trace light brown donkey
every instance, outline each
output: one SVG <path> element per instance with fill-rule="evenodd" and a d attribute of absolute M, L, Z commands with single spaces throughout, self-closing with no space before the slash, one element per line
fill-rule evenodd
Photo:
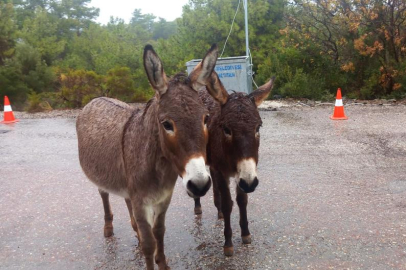
<path fill-rule="evenodd" d="M 132 226 L 137 233 L 146 261 L 147 270 L 154 269 L 154 257 L 159 269 L 168 269 L 164 249 L 165 215 L 170 202 L 177 177 L 181 176 L 188 195 L 194 198 L 204 196 L 210 187 L 211 180 L 205 166 L 208 132 L 207 128 L 208 112 L 198 95 L 198 89 L 205 85 L 216 100 L 221 86 L 217 80 L 212 81 L 212 75 L 216 62 L 218 53 L 215 45 L 209 50 L 201 64 L 201 68 L 189 77 L 179 74 L 168 80 L 164 72 L 161 61 L 151 46 L 147 45 L 144 50 L 144 66 L 150 83 L 157 93 L 148 103 L 144 111 L 137 110 L 122 102 L 108 98 L 97 98 L 86 105 L 78 117 L 76 125 L 78 138 L 80 164 L 87 177 L 98 186 L 102 198 L 105 214 L 104 236 L 108 237 L 113 234 L 113 216 L 109 202 L 109 193 L 117 194 L 125 198 L 130 214 Z"/>

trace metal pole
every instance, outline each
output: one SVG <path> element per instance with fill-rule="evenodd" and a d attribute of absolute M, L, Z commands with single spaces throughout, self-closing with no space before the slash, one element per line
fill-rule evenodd
<path fill-rule="evenodd" d="M 242 0 L 244 1 L 245 15 L 245 27 L 246 43 L 246 56 L 249 57 L 249 40 L 248 35 L 249 37 L 248 32 L 248 5 L 247 0 Z"/>

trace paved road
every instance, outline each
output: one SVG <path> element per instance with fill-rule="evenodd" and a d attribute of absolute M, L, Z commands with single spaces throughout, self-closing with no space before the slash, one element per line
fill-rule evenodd
<path fill-rule="evenodd" d="M 235 257 L 225 258 L 222 253 L 223 234 L 221 221 L 217 221 L 211 193 L 202 200 L 203 214 L 200 218 L 193 215 L 193 202 L 186 195 L 181 184 L 177 184 L 172 204 L 167 215 L 166 254 L 173 269 L 406 269 L 406 107 L 362 107 L 350 106 L 345 109 L 351 120 L 336 123 L 328 119 L 331 108 L 289 108 L 274 112 L 262 111 L 263 121 L 259 168 L 260 186 L 250 197 L 248 211 L 253 241 L 251 245 L 243 246 L 239 236 L 238 213 L 234 207 L 232 226 L 234 231 Z M 88 182 L 81 170 L 78 161 L 74 119 L 23 119 L 18 123 L 10 126 L 0 125 L 0 269 L 143 269 L 144 262 L 130 224 L 126 206 L 122 199 L 112 196 L 115 236 L 109 239 L 102 237 L 103 213 L 101 200 L 95 186 Z"/>

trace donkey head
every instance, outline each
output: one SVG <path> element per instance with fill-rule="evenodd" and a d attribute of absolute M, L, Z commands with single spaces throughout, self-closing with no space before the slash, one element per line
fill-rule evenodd
<path fill-rule="evenodd" d="M 271 91 L 273 86 L 274 78 L 248 95 L 241 93 L 233 93 L 227 96 L 226 100 L 221 102 L 221 113 L 219 117 L 219 127 L 222 140 L 223 153 L 226 161 L 230 166 L 232 171 L 236 173 L 235 178 L 240 189 L 247 193 L 253 192 L 259 183 L 257 176 L 256 168 L 258 161 L 258 152 L 260 140 L 260 129 L 262 122 L 257 108 L 267 97 Z M 223 93 L 227 93 L 223 87 Z"/>
<path fill-rule="evenodd" d="M 204 196 L 211 185 L 211 180 L 205 166 L 206 154 L 206 147 L 208 139 L 208 131 L 207 126 L 208 116 L 208 112 L 199 98 L 197 90 L 202 84 L 213 89 L 218 89 L 217 83 L 211 80 L 211 76 L 217 59 L 217 48 L 214 44 L 206 55 L 199 71 L 195 73 L 193 77 L 188 77 L 182 74 L 179 74 L 170 79 L 167 78 L 163 69 L 162 63 L 151 45 L 147 45 L 144 50 L 144 65 L 150 84 L 155 89 L 158 106 L 156 120 L 158 127 L 160 146 L 166 159 L 174 164 L 174 168 L 183 179 L 183 183 L 189 195 L 194 198 Z"/>

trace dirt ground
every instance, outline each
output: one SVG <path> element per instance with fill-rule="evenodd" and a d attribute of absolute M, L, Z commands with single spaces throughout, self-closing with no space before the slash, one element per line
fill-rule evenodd
<path fill-rule="evenodd" d="M 373 105 L 348 104 L 345 108 L 349 121 L 333 121 L 328 118 L 333 109 L 331 105 L 266 103 L 261 112 L 263 122 L 258 170 L 260 183 L 256 191 L 249 195 L 248 215 L 253 241 L 251 245 L 242 245 L 238 223 L 238 209 L 234 207 L 232 222 L 235 255 L 229 259 L 222 255 L 223 225 L 217 218 L 211 191 L 202 200 L 203 213 L 200 217 L 193 214 L 193 202 L 186 194 L 179 180 L 167 216 L 166 253 L 171 269 L 377 269 L 406 269 L 406 106 L 389 104 Z M 101 200 L 95 186 L 88 181 L 79 166 L 75 128 L 75 118 L 78 110 L 35 114 L 15 113 L 21 122 L 10 125 L 0 125 L 0 269 L 144 269 L 144 261 L 130 223 L 124 200 L 112 195 L 115 235 L 107 240 L 103 236 L 103 213 Z"/>

